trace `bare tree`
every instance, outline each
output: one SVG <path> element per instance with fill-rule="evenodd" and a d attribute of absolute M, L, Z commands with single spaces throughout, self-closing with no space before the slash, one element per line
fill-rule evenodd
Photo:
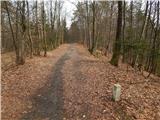
<path fill-rule="evenodd" d="M 46 36 L 45 23 L 46 25 L 45 20 L 45 14 L 44 1 L 42 1 L 42 7 L 41 5 L 42 9 L 41 7 L 42 11 L 41 15 L 42 19 L 42 34 L 43 38 L 42 36 L 43 41 L 43 45 L 44 55 L 46 58 L 47 54 L 47 49 Z"/>
<path fill-rule="evenodd" d="M 30 29 L 30 20 L 29 22 L 30 16 L 30 11 L 29 13 L 30 9 L 29 11 L 29 5 L 28 1 L 26 1 L 27 5 L 28 18 L 27 22 L 28 20 L 28 38 L 30 42 L 30 56 L 32 59 L 33 55 L 33 42 Z"/>
<path fill-rule="evenodd" d="M 18 65 L 19 55 L 18 47 L 17 47 L 15 38 L 12 25 L 11 22 L 10 13 L 8 8 L 8 4 L 7 1 L 4 1 L 4 3 L 7 13 L 10 27 L 11 30 L 13 43 L 16 55 L 16 62 Z"/>
<path fill-rule="evenodd" d="M 35 1 L 35 13 L 36 21 L 35 30 L 37 37 L 37 46 L 36 44 L 37 51 L 36 49 L 37 55 L 40 55 L 40 50 L 41 38 L 40 34 L 39 25 L 38 12 L 38 1 Z"/>
<path fill-rule="evenodd" d="M 19 42 L 19 57 L 18 64 L 24 64 L 25 62 L 25 46 L 26 32 L 26 22 L 25 9 L 26 5 L 25 1 L 22 1 L 21 6 L 21 24 L 20 22 L 21 26 L 21 32 L 22 36 L 20 41 Z"/>
<path fill-rule="evenodd" d="M 92 46 L 90 51 L 93 55 L 93 53 L 96 49 L 96 45 L 95 34 L 95 1 L 93 1 L 92 6 L 92 13 L 93 11 L 92 18 Z"/>

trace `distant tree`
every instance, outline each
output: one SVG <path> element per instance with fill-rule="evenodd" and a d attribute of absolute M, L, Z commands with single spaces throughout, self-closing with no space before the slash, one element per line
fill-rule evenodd
<path fill-rule="evenodd" d="M 41 47 L 41 38 L 42 40 L 40 33 L 39 21 L 38 14 L 38 1 L 35 1 L 35 13 L 36 21 L 35 26 L 36 40 L 37 38 L 36 42 L 37 40 L 36 44 L 37 42 L 36 49 L 36 54 L 39 55 L 40 55 Z"/>
<path fill-rule="evenodd" d="M 93 11 L 92 20 L 92 46 L 90 50 L 91 53 L 93 54 L 93 53 L 96 49 L 96 45 L 95 32 L 95 1 L 93 1 L 92 6 L 92 13 Z"/>
<path fill-rule="evenodd" d="M 45 29 L 46 25 L 46 24 L 45 20 L 46 22 L 45 15 L 45 10 L 44 5 L 44 1 L 42 1 L 42 7 L 41 5 L 42 9 L 41 7 L 42 11 L 41 15 L 42 19 L 42 34 L 43 38 L 42 36 L 43 42 L 44 55 L 46 58 L 47 54 L 47 49 L 46 36 L 46 27 Z"/>
<path fill-rule="evenodd" d="M 29 5 L 28 1 L 26 1 L 27 5 L 27 9 L 28 15 L 27 14 L 28 19 L 27 17 L 28 27 L 28 33 L 27 31 L 28 35 L 28 38 L 30 42 L 30 56 L 32 59 L 33 55 L 33 42 L 30 29 L 30 20 L 29 22 L 30 18 L 30 14 Z"/>
<path fill-rule="evenodd" d="M 111 39 L 112 26 L 113 22 L 112 20 L 113 18 L 113 11 L 114 13 L 113 9 L 114 5 L 114 1 L 112 1 L 110 9 L 109 23 L 109 32 L 108 41 L 106 45 L 106 51 L 105 55 L 106 54 L 108 50 L 109 51 L 111 52 L 109 48 Z"/>
<path fill-rule="evenodd" d="M 11 30 L 13 43 L 16 55 L 16 62 L 18 65 L 19 61 L 18 62 L 19 58 L 19 52 L 18 47 L 16 43 L 15 34 L 14 36 L 13 28 L 11 22 L 11 18 L 10 13 L 8 7 L 8 2 L 6 1 L 4 1 L 4 5 L 7 12 L 9 24 Z"/>

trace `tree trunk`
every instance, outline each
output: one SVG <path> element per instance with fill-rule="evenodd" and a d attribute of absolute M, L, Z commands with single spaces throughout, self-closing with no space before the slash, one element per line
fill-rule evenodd
<path fill-rule="evenodd" d="M 27 5 L 28 17 L 28 36 L 30 43 L 30 56 L 32 59 L 33 55 L 33 42 L 30 29 L 29 15 L 30 14 L 29 11 L 29 4 L 27 0 L 26 3 L 27 1 Z"/>
<path fill-rule="evenodd" d="M 90 29 L 89 22 L 89 12 L 88 5 L 88 1 L 86 1 L 86 33 L 87 45 L 90 51 L 91 47 L 90 38 L 91 40 L 90 36 L 89 27 Z"/>
<path fill-rule="evenodd" d="M 144 22 L 142 28 L 141 36 L 140 37 L 140 41 L 144 41 L 146 37 L 146 28 L 147 30 L 148 20 L 149 16 L 147 16 L 148 12 L 149 3 L 147 0 L 146 6 L 144 18 Z M 140 72 L 142 69 L 144 57 L 144 49 L 143 52 L 139 54 L 137 54 L 138 59 L 136 59 L 138 60 L 134 62 L 138 62 L 138 65 Z M 150 11 L 151 9 L 151 3 L 150 5 Z"/>
<path fill-rule="evenodd" d="M 44 5 L 44 1 L 42 1 L 42 29 L 43 39 L 42 37 L 43 41 L 43 45 L 44 53 L 44 57 L 48 56 L 47 55 L 47 48 L 46 37 L 45 24 L 45 12 Z"/>
<path fill-rule="evenodd" d="M 129 31 L 129 41 L 130 39 L 129 45 L 132 45 L 133 43 L 133 16 L 134 18 L 133 13 L 133 0 L 132 0 L 130 4 L 130 18 Z M 128 54 L 127 59 L 128 57 L 127 62 L 129 64 L 131 64 L 131 67 L 134 60 L 133 57 L 134 59 L 134 51 L 133 46 L 129 48 L 128 50 Z"/>
<path fill-rule="evenodd" d="M 117 24 L 116 39 L 114 45 L 113 53 L 112 58 L 110 62 L 112 65 L 117 66 L 118 66 L 119 59 L 120 55 L 121 45 L 121 35 L 122 21 L 122 1 L 118 1 L 118 15 Z"/>
<path fill-rule="evenodd" d="M 41 50 L 40 49 L 41 39 L 39 31 L 39 27 L 38 18 L 38 1 L 34 1 L 36 2 L 36 11 L 35 12 L 36 16 L 35 14 L 36 20 L 36 26 L 37 40 L 37 52 L 36 50 L 38 56 L 39 54 L 40 56 L 40 52 Z"/>
<path fill-rule="evenodd" d="M 109 20 L 110 18 L 109 31 L 109 36 L 108 41 L 106 45 L 106 52 L 105 50 L 106 53 L 105 54 L 107 55 L 107 51 L 111 52 L 109 49 L 111 38 L 112 25 L 112 21 L 113 11 L 114 1 L 112 1 L 111 8 L 110 16 Z"/>
<path fill-rule="evenodd" d="M 93 20 L 92 23 L 92 44 L 91 51 L 90 51 L 92 55 L 96 49 L 96 47 L 95 43 L 96 45 L 95 40 L 95 1 L 93 1 L 92 6 L 92 10 L 93 14 L 92 19 Z"/>
<path fill-rule="evenodd" d="M 126 47 L 125 40 L 125 15 L 126 3 L 127 2 L 123 1 L 123 31 L 122 29 L 123 33 L 123 55 L 122 62 L 124 63 L 126 59 L 125 56 L 125 45 Z"/>
<path fill-rule="evenodd" d="M 13 43 L 16 55 L 16 63 L 18 63 L 19 57 L 19 52 L 18 47 L 17 47 L 15 38 L 12 26 L 11 22 L 10 13 L 8 8 L 7 1 L 4 1 L 6 10 L 7 12 L 9 23 L 10 28 L 11 30 Z M 17 15 L 17 11 L 16 9 L 16 13 Z M 18 9 L 18 6 L 17 7 Z M 16 17 L 16 19 L 17 19 L 17 18 Z M 17 24 L 17 23 L 16 22 L 16 24 Z M 17 32 L 16 31 L 16 33 L 17 33 Z"/>
<path fill-rule="evenodd" d="M 20 5 L 22 13 L 21 14 L 21 24 L 20 22 L 21 28 L 21 35 L 23 35 L 19 38 L 22 40 L 19 40 L 19 58 L 17 62 L 17 64 L 23 65 L 25 62 L 25 46 L 26 32 L 26 23 L 25 8 L 25 1 L 21 1 L 23 2 L 21 4 L 23 5 Z"/>
<path fill-rule="evenodd" d="M 158 0 L 157 7 L 157 18 L 155 32 L 153 42 L 152 48 L 151 52 L 152 50 L 151 55 L 152 53 L 151 65 L 152 65 L 150 70 L 149 73 L 148 77 L 149 77 L 151 73 L 155 73 L 158 61 L 157 62 L 158 57 L 157 59 L 158 55 L 158 51 L 159 53 L 158 49 L 159 45 L 156 45 L 157 35 L 158 37 L 158 31 L 160 30 L 159 27 L 159 5 L 160 7 L 159 2 Z"/>

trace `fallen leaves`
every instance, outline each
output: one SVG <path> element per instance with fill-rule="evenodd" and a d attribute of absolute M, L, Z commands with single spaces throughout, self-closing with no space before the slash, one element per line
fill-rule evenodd
<path fill-rule="evenodd" d="M 51 92 L 53 97 L 55 93 L 59 94 L 59 91 L 54 91 L 52 92 L 47 90 L 53 89 L 53 85 L 49 82 L 56 80 L 57 77 L 62 80 L 61 87 L 57 89 L 64 93 L 62 95 L 63 109 L 63 115 L 62 119 L 67 120 L 84 120 L 82 119 L 91 120 L 107 120 L 132 119 L 143 120 L 141 119 L 151 120 L 158 119 L 160 115 L 160 85 L 159 78 L 155 76 L 152 78 L 144 79 L 144 77 L 129 67 L 127 72 L 127 64 L 121 64 L 118 68 L 113 66 L 109 64 L 110 56 L 106 57 L 102 56 L 98 58 L 93 57 L 95 56 L 90 55 L 86 48 L 85 48 L 80 45 L 75 44 L 71 45 L 63 45 L 57 49 L 48 53 L 48 57 L 36 57 L 32 59 L 27 61 L 25 65 L 16 67 L 2 73 L 2 119 L 13 120 L 17 120 L 21 119 L 24 114 L 31 112 L 34 108 L 33 102 L 30 96 L 35 96 L 39 101 L 39 99 L 43 101 L 41 104 L 48 104 L 45 101 L 49 103 L 53 101 L 48 101 L 49 96 L 44 96 L 47 92 Z M 122 87 L 122 91 L 121 100 L 118 102 L 112 102 L 112 89 L 113 85 L 118 82 Z M 48 89 L 45 89 L 45 94 L 41 93 L 35 94 L 37 90 L 41 89 L 44 87 Z M 53 71 L 55 68 L 61 76 L 56 75 L 55 79 L 53 80 Z M 45 119 L 38 116 L 37 119 L 40 120 L 46 120 L 50 119 L 48 115 Z M 60 58 L 66 53 L 67 58 L 64 60 Z M 56 68 L 57 61 L 61 60 L 58 66 L 61 68 Z"/>
<path fill-rule="evenodd" d="M 7 71 L 2 72 L 2 119 L 13 120 L 13 119 L 16 120 L 21 119 L 22 115 L 25 113 L 27 113 L 28 109 L 32 109 L 32 102 L 30 98 L 31 95 L 35 94 L 35 92 L 46 84 L 49 80 L 48 78 L 50 77 L 53 71 L 53 69 L 54 65 L 59 58 L 64 54 L 63 50 L 66 50 L 68 47 L 68 45 L 63 45 L 62 47 L 53 51 L 49 52 L 47 57 L 35 57 L 32 59 L 26 61 L 26 64 L 12 68 Z M 58 51 L 58 55 L 57 53 Z"/>

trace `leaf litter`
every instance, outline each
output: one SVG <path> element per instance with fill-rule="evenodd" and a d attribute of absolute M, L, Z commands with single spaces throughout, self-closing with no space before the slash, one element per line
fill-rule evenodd
<path fill-rule="evenodd" d="M 59 93 L 64 93 L 60 96 L 55 91 L 51 91 L 51 95 L 51 96 L 56 94 L 58 98 L 61 97 L 62 101 L 61 105 L 56 105 L 57 109 L 62 106 L 59 111 L 62 112 L 60 115 L 64 120 L 158 120 L 160 117 L 160 78 L 152 75 L 151 77 L 146 79 L 136 71 L 130 67 L 127 72 L 127 65 L 121 63 L 118 68 L 111 65 L 109 62 L 111 56 L 106 57 L 102 56 L 97 58 L 89 54 L 86 48 L 81 45 L 77 44 L 64 44 L 55 50 L 48 52 L 48 57 L 35 57 L 32 59 L 27 60 L 26 64 L 22 66 L 17 66 L 6 71 L 2 73 L 2 79 L 1 83 L 2 87 L 2 119 L 11 120 L 17 120 L 22 119 L 25 114 L 31 113 L 35 108 L 35 103 L 31 96 L 35 96 L 39 99 L 43 98 L 43 102 L 40 104 L 50 104 L 46 102 L 50 99 L 50 96 L 44 96 L 40 89 L 45 87 L 46 94 L 50 89 L 52 90 L 53 86 L 51 81 L 58 80 L 60 79 L 62 81 L 58 85 L 63 84 L 59 88 L 55 89 Z M 112 89 L 113 85 L 118 82 L 122 87 L 121 100 L 117 102 L 113 102 L 112 97 Z M 30 115 L 30 119 L 39 120 L 46 120 L 52 118 L 53 114 L 42 113 L 47 115 L 44 117 Z M 54 68 L 58 71 L 56 75 L 54 73 Z M 56 63 L 61 60 L 58 64 L 58 68 L 56 68 Z M 62 59 L 62 55 L 64 58 Z"/>

